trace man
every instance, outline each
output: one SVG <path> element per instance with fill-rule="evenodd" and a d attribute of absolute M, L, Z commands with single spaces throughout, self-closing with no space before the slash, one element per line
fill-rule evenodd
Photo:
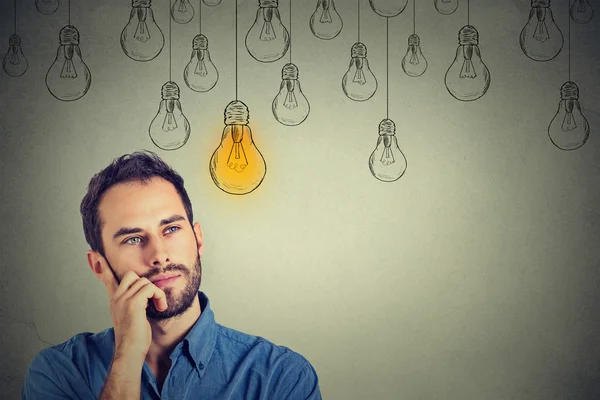
<path fill-rule="evenodd" d="M 191 203 L 180 176 L 152 152 L 137 152 L 117 159 L 92 178 L 80 206 L 85 236 L 90 247 L 87 256 L 90 269 L 106 287 L 114 327 L 96 334 L 80 333 L 64 343 L 43 350 L 34 358 L 25 377 L 22 398 L 27 400 L 42 399 L 199 399 L 321 399 L 317 374 L 309 362 L 299 354 L 285 347 L 276 345 L 260 337 L 252 336 L 223 326 L 215 322 L 208 298 L 199 288 L 201 282 L 202 232 L 198 222 L 194 223 Z"/>

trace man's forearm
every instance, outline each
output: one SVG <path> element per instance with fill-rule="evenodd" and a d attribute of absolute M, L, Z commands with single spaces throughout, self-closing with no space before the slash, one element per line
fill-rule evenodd
<path fill-rule="evenodd" d="M 141 363 L 124 358 L 114 358 L 103 388 L 100 395 L 100 400 L 139 400 L 141 396 L 141 375 L 143 364 L 143 360 Z"/>

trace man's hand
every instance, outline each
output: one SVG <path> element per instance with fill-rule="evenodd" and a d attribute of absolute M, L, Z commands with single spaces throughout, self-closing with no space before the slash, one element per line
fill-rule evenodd
<path fill-rule="evenodd" d="M 140 278 L 134 271 L 129 271 L 124 276 L 119 285 L 112 273 L 106 273 L 104 282 L 110 302 L 110 312 L 114 323 L 115 345 L 114 359 L 125 359 L 129 361 L 139 361 L 143 364 L 152 340 L 152 334 L 150 325 L 146 315 L 146 310 L 149 301 L 154 301 L 157 311 L 163 311 L 167 309 L 166 294 L 146 278 Z"/>

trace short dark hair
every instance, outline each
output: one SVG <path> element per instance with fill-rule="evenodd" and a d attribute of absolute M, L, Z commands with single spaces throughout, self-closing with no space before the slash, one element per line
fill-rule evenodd
<path fill-rule="evenodd" d="M 100 201 L 106 191 L 116 184 L 136 181 L 147 184 L 153 177 L 160 177 L 173 184 L 183 203 L 189 222 L 193 225 L 193 214 L 191 202 L 185 189 L 183 178 L 156 154 L 147 150 L 124 155 L 115 159 L 105 168 L 93 176 L 88 185 L 87 192 L 80 203 L 80 209 L 85 237 L 92 250 L 97 251 L 105 258 L 105 251 L 102 240 L 101 233 L 103 222 L 99 214 L 99 207 Z"/>

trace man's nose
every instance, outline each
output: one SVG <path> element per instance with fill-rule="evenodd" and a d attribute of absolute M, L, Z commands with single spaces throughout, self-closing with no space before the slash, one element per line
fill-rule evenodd
<path fill-rule="evenodd" d="M 150 241 L 148 248 L 149 255 L 149 260 L 152 265 L 167 265 L 170 261 L 168 249 L 167 244 L 163 238 L 155 237 Z"/>

